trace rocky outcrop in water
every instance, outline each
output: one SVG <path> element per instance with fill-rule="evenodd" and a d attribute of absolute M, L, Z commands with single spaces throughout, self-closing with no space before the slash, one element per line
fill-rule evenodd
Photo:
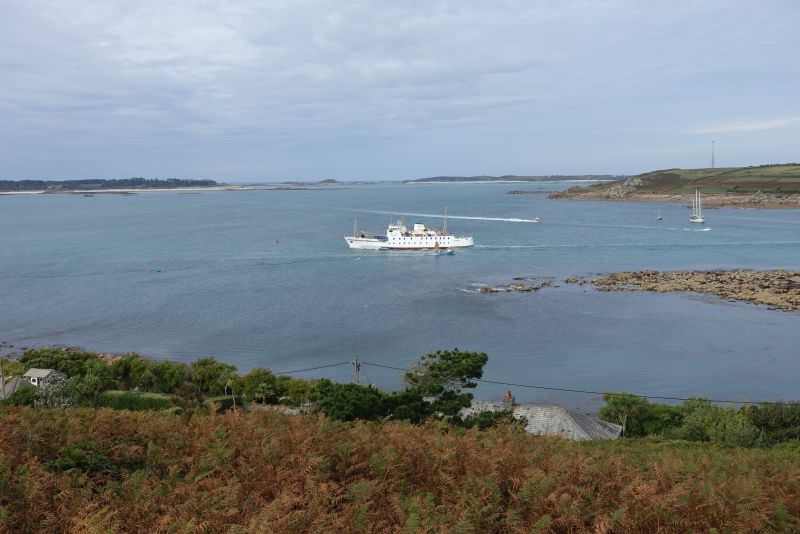
<path fill-rule="evenodd" d="M 652 291 L 656 292 L 689 291 L 713 294 L 726 299 L 763 304 L 775 309 L 786 310 L 800 310 L 800 271 L 788 271 L 782 270 L 766 271 L 734 270 L 732 271 L 701 271 L 679 272 L 642 271 L 613 273 L 604 277 L 587 279 L 569 278 L 564 282 L 582 284 L 591 283 L 598 291 Z"/>
<path fill-rule="evenodd" d="M 553 281 L 549 279 L 530 284 L 531 283 L 524 283 L 525 280 L 536 280 L 523 277 L 514 278 L 514 283 L 494 287 L 490 286 L 482 286 L 478 288 L 478 293 L 522 292 L 526 293 L 535 292 L 546 287 L 554 287 Z"/>

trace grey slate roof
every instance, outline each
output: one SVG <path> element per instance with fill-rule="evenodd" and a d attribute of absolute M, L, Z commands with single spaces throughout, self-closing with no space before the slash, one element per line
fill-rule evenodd
<path fill-rule="evenodd" d="M 22 376 L 29 378 L 48 378 L 51 374 L 55 373 L 60 375 L 63 374 L 53 369 L 49 369 L 31 368 Z"/>
<path fill-rule="evenodd" d="M 621 426 L 606 422 L 590 415 L 579 414 L 560 406 L 527 404 L 513 404 L 513 417 L 527 419 L 526 432 L 536 435 L 553 435 L 575 440 L 601 440 L 618 438 L 622 430 Z M 461 411 L 462 416 L 470 415 L 486 411 L 501 411 L 505 409 L 502 403 L 479 401 L 473 401 L 470 408 L 466 408 Z"/>

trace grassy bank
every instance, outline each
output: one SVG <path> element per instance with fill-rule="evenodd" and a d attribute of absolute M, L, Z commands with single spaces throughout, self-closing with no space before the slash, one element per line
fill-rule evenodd
<path fill-rule="evenodd" d="M 705 169 L 673 169 L 650 172 L 638 176 L 642 183 L 637 188 L 637 192 L 666 193 L 693 193 L 696 187 L 706 193 L 738 193 L 742 194 L 753 193 L 760 190 L 764 193 L 800 194 L 800 165 L 765 165 L 767 166 Z"/>
<path fill-rule="evenodd" d="M 402 423 L 339 423 L 320 416 L 291 416 L 270 412 L 183 417 L 159 413 L 86 409 L 68 410 L 2 408 L 0 418 L 0 526 L 7 532 L 584 532 L 678 532 L 719 530 L 723 532 L 790 531 L 800 528 L 800 467 L 796 451 L 785 449 L 739 449 L 700 444 L 638 440 L 598 443 L 581 443 L 529 436 L 507 427 L 480 432 L 433 424 L 418 426 Z"/>
<path fill-rule="evenodd" d="M 680 201 L 688 200 L 697 188 L 701 191 L 708 206 L 736 206 L 795 207 L 800 204 L 800 165 L 795 164 L 748 167 L 689 169 L 669 169 L 649 172 L 618 182 L 597 184 L 586 187 L 574 187 L 565 191 L 552 193 L 550 198 L 598 200 L 657 200 Z"/>

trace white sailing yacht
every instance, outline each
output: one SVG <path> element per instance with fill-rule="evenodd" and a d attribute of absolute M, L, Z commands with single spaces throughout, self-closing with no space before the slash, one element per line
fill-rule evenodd
<path fill-rule="evenodd" d="M 689 223 L 699 223 L 701 224 L 705 222 L 705 218 L 702 213 L 702 204 L 698 188 L 697 190 L 696 188 L 694 200 L 693 198 L 692 214 L 689 218 Z"/>

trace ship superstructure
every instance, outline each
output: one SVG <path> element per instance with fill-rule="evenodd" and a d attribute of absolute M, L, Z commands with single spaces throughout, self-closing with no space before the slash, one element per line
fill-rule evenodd
<path fill-rule="evenodd" d="M 344 237 L 350 248 L 377 250 L 447 250 L 473 246 L 473 236 L 459 236 L 446 233 L 446 220 L 442 229 L 434 229 L 418 223 L 409 228 L 400 219 L 388 226 L 385 234 L 378 234 L 354 230 L 353 235 Z"/>

